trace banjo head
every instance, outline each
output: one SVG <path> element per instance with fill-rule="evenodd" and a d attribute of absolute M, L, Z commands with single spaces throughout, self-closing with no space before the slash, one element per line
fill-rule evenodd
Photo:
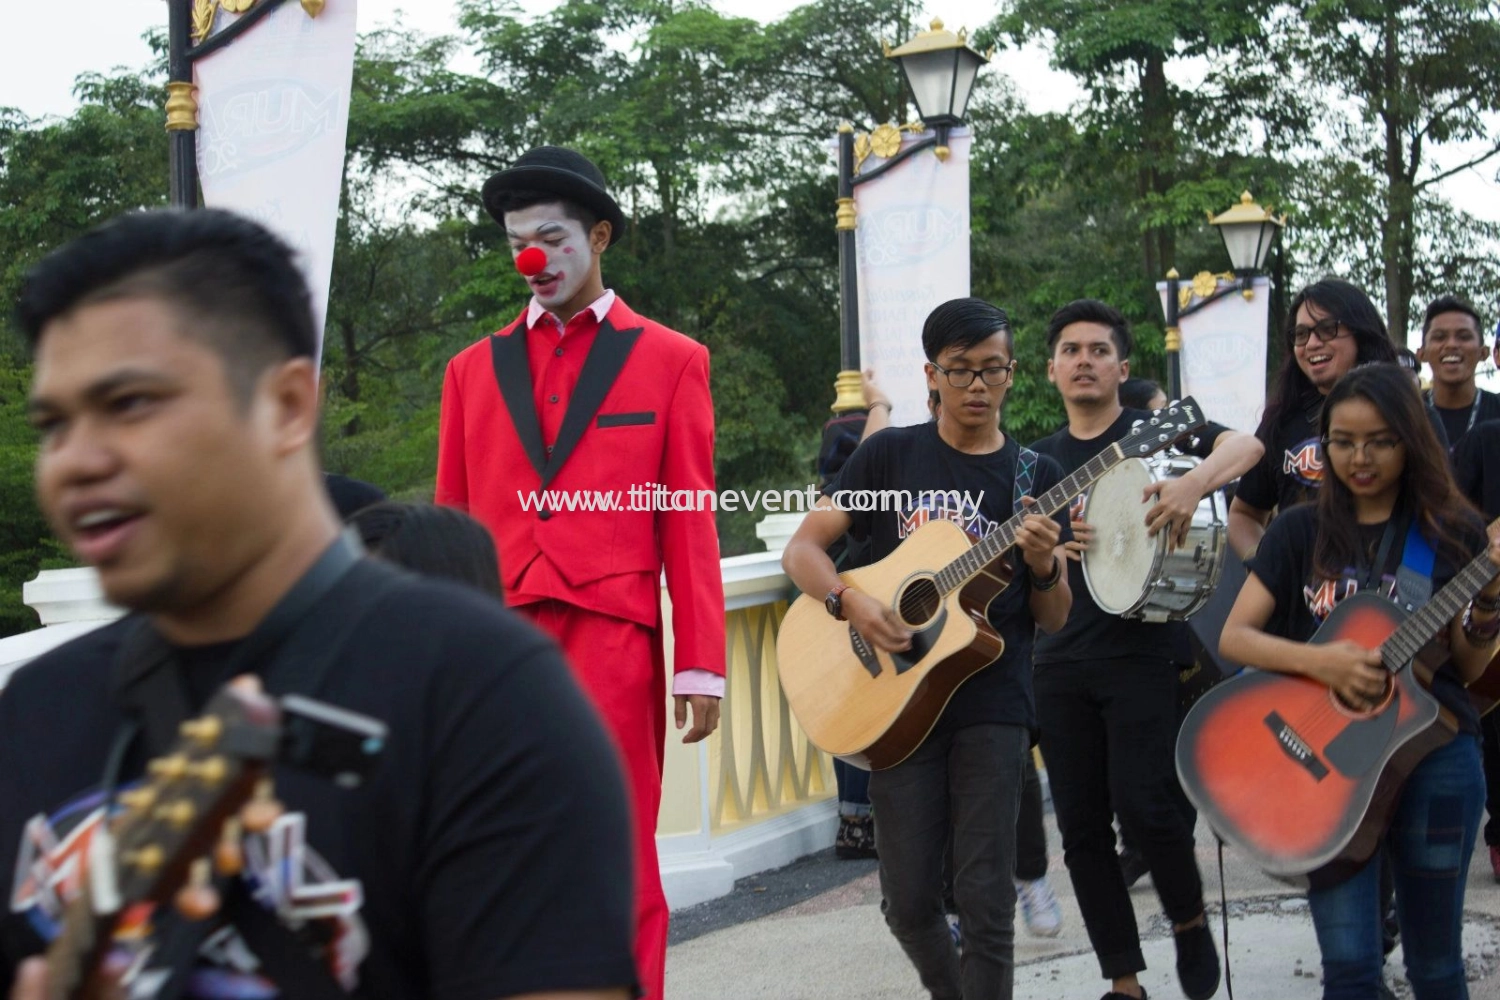
<path fill-rule="evenodd" d="M 1147 536 L 1145 516 L 1152 504 L 1142 500 L 1143 491 L 1156 480 L 1146 462 L 1138 458 L 1128 458 L 1118 464 L 1095 483 L 1083 504 L 1082 519 L 1092 525 L 1094 536 L 1090 548 L 1083 554 L 1081 562 L 1086 584 L 1096 604 L 1108 614 L 1122 615 L 1133 610 L 1140 603 L 1155 572 L 1159 546 L 1158 540 Z"/>

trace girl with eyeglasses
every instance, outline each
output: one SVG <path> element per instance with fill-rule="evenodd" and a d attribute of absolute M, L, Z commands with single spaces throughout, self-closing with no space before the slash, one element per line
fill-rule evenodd
<path fill-rule="evenodd" d="M 1273 522 L 1248 566 L 1249 575 L 1222 633 L 1222 655 L 1262 669 L 1306 675 L 1332 689 L 1342 702 L 1357 710 L 1380 702 L 1389 680 L 1379 653 L 1347 640 L 1308 644 L 1317 628 L 1339 603 L 1360 590 L 1375 589 L 1405 606 L 1424 603 L 1487 545 L 1490 560 L 1500 568 L 1500 541 L 1488 541 L 1481 517 L 1461 494 L 1447 466 L 1446 456 L 1407 372 L 1396 364 L 1373 364 L 1356 368 L 1335 383 L 1327 395 L 1319 426 L 1328 471 L 1315 502 L 1293 506 Z M 1457 736 L 1421 760 L 1402 789 L 1380 852 L 1349 879 L 1308 892 L 1323 963 L 1325 1000 L 1376 997 L 1383 963 L 1380 857 L 1388 854 L 1393 870 L 1406 969 L 1416 1000 L 1467 998 L 1461 947 L 1464 885 L 1485 798 L 1476 716 L 1463 687 L 1481 674 L 1500 646 L 1500 580 L 1491 580 L 1427 650 L 1435 668 L 1429 690 L 1457 721 Z M 1430 578 L 1413 568 L 1422 564 L 1405 552 L 1418 534 L 1433 551 Z"/>

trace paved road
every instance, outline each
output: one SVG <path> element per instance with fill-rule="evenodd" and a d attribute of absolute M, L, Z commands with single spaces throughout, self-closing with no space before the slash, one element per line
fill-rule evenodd
<path fill-rule="evenodd" d="M 667 965 L 667 996 L 673 1000 L 922 1000 L 924 994 L 911 967 L 882 922 L 874 862 L 836 860 L 830 849 L 778 872 L 743 880 L 733 895 L 675 914 Z M 1265 876 L 1225 850 L 1224 888 L 1229 902 L 1230 965 L 1235 996 L 1243 1000 L 1315 1000 L 1321 995 L 1319 957 L 1304 899 L 1293 890 Z M 1018 926 L 1016 1000 L 1095 1000 L 1108 989 L 1091 954 L 1049 814 L 1051 880 L 1064 910 L 1062 934 L 1052 939 L 1033 938 Z M 1482 846 L 1472 862 L 1466 904 L 1465 949 L 1472 1000 L 1500 1000 L 1500 893 Z M 1149 967 L 1141 977 L 1153 1000 L 1173 1000 L 1182 996 L 1175 977 L 1170 931 L 1148 876 L 1132 891 Z M 1198 824 L 1198 854 L 1217 936 L 1222 943 L 1217 850 L 1205 824 Z M 1387 963 L 1387 979 L 1398 998 L 1412 995 L 1401 975 L 1399 949 Z M 1217 996 L 1228 998 L 1227 984 Z"/>

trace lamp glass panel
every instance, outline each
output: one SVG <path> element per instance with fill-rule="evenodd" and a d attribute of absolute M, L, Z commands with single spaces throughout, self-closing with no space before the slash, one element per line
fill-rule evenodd
<path fill-rule="evenodd" d="M 967 106 L 980 69 L 984 64 L 981 58 L 967 49 L 959 49 L 956 70 L 956 83 L 951 113 L 955 116 L 961 118 L 965 115 Z"/>
<path fill-rule="evenodd" d="M 949 103 L 953 90 L 954 59 L 952 49 L 904 56 L 900 59 L 912 91 L 919 115 L 924 119 L 952 113 Z"/>
<path fill-rule="evenodd" d="M 1262 244 L 1262 230 L 1270 224 L 1259 222 L 1223 223 L 1219 227 L 1232 267 L 1236 270 L 1258 269 L 1263 261 L 1268 246 Z"/>

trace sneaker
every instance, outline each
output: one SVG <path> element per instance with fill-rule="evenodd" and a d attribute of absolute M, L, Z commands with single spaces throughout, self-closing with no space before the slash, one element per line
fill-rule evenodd
<path fill-rule="evenodd" d="M 843 859 L 872 859 L 877 857 L 873 816 L 841 816 L 839 828 L 835 841 L 835 852 L 837 857 Z"/>
<path fill-rule="evenodd" d="M 963 948 L 963 941 L 958 914 L 949 912 L 944 915 L 949 928 L 955 947 L 961 956 Z"/>
<path fill-rule="evenodd" d="M 1490 845 L 1488 848 L 1489 857 L 1493 875 L 1496 882 L 1500 884 L 1500 846 L 1494 845 Z"/>
<path fill-rule="evenodd" d="M 1131 889 L 1144 876 L 1148 873 L 1149 869 L 1143 854 L 1137 850 L 1127 848 L 1120 851 L 1119 856 L 1119 861 L 1126 887 Z"/>
<path fill-rule="evenodd" d="M 1025 925 L 1031 935 L 1043 937 L 1055 937 L 1061 932 L 1062 916 L 1059 904 L 1047 879 L 1043 878 L 1031 881 L 1016 880 L 1015 885 Z"/>
<path fill-rule="evenodd" d="M 1175 942 L 1177 954 L 1176 966 L 1181 987 L 1188 1000 L 1209 1000 L 1218 990 L 1220 983 L 1220 963 L 1212 933 L 1206 922 L 1175 933 Z"/>

